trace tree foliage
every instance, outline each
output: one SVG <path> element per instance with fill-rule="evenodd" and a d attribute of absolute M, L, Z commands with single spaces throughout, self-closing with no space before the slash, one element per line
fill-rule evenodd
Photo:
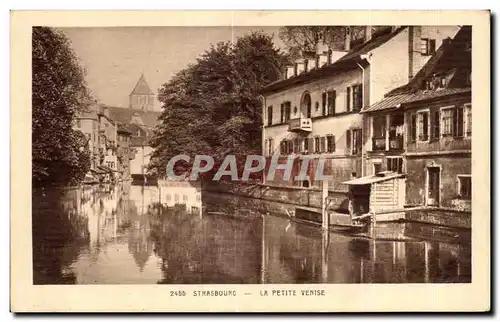
<path fill-rule="evenodd" d="M 154 149 L 149 168 L 161 175 L 165 175 L 165 168 L 168 161 L 173 155 L 184 154 L 192 156 L 199 154 L 210 155 L 220 161 L 227 154 L 245 155 L 261 153 L 262 104 L 258 92 L 265 86 L 279 79 L 285 60 L 283 53 L 274 47 L 272 37 L 261 33 L 254 33 L 238 38 L 235 43 L 221 42 L 208 49 L 196 62 L 178 73 L 159 90 L 159 99 L 163 104 L 163 111 L 151 143 Z"/>
<path fill-rule="evenodd" d="M 84 79 L 84 72 L 70 46 L 69 40 L 61 33 L 53 29 L 45 27 L 34 27 L 32 31 L 32 174 L 33 186 L 37 187 L 69 185 L 80 182 L 90 167 L 90 155 L 85 148 L 86 140 L 82 133 L 72 129 L 74 120 L 78 111 L 85 109 L 92 101 Z"/>
<path fill-rule="evenodd" d="M 347 33 L 349 30 L 349 41 L 357 39 L 364 36 L 365 30 L 365 26 L 286 26 L 281 28 L 280 29 L 279 36 L 287 48 L 292 58 L 298 58 L 301 51 L 316 51 L 316 47 L 319 43 L 323 43 L 330 47 L 333 50 L 343 50 Z"/>

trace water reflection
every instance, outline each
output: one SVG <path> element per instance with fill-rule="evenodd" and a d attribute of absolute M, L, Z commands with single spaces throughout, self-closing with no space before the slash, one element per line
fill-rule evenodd
<path fill-rule="evenodd" d="M 394 283 L 471 282 L 470 255 L 470 236 L 463 232 L 436 228 L 432 226 L 412 224 L 392 224 L 380 225 L 377 240 L 334 233 L 324 233 L 318 228 L 292 223 L 287 216 L 286 205 L 225 195 L 202 193 L 199 185 L 173 185 L 161 183 L 159 188 L 127 185 L 91 187 L 82 189 L 34 192 L 33 201 L 33 264 L 35 284 L 89 283 L 139 283 L 143 284 L 158 283 L 176 284 L 231 283 Z M 391 236 L 403 241 L 391 240 Z"/>

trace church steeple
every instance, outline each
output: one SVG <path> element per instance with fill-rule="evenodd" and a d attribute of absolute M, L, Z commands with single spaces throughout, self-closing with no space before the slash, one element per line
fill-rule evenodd
<path fill-rule="evenodd" d="M 134 109 L 147 110 L 153 110 L 154 106 L 154 98 L 155 100 L 154 94 L 150 88 L 143 74 L 142 74 L 129 96 L 129 103 L 130 107 Z"/>

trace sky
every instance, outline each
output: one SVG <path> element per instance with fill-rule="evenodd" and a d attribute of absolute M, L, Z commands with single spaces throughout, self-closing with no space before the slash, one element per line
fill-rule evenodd
<path fill-rule="evenodd" d="M 274 35 L 274 40 L 277 47 L 284 47 L 278 37 L 279 27 L 118 27 L 110 28 L 96 27 L 88 28 L 60 28 L 70 40 L 73 48 L 86 72 L 86 81 L 95 98 L 105 105 L 128 107 L 128 96 L 143 73 L 152 91 L 156 94 L 161 85 L 170 80 L 173 75 L 195 61 L 212 44 L 222 41 L 230 41 L 253 31 L 260 31 Z M 155 108 L 159 109 L 161 104 L 156 100 Z"/>

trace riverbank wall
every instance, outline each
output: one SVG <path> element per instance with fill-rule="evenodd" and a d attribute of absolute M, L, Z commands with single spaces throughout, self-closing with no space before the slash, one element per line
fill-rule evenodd
<path fill-rule="evenodd" d="M 296 206 L 302 206 L 321 209 L 321 190 L 316 188 L 287 187 L 262 184 L 258 183 L 234 182 L 224 182 L 208 182 L 203 185 L 203 190 L 214 193 L 222 193 L 268 201 L 279 202 L 288 205 L 293 209 Z M 414 207 L 404 210 L 404 221 L 430 224 L 432 225 L 464 229 L 471 229 L 471 212 L 444 208 Z M 329 196 L 332 201 L 331 208 L 344 213 L 348 213 L 348 199 L 347 192 L 339 191 L 329 190 Z"/>
<path fill-rule="evenodd" d="M 231 194 L 239 196 L 254 198 L 269 201 L 279 202 L 297 206 L 303 206 L 321 209 L 321 189 L 315 188 L 307 188 L 284 186 L 276 186 L 257 183 L 248 183 L 244 182 L 238 183 L 219 181 L 221 182 L 208 182 L 203 185 L 203 189 L 210 192 Z M 329 196 L 331 200 L 331 209 L 336 209 L 348 212 L 348 201 L 347 192 L 329 190 Z"/>

